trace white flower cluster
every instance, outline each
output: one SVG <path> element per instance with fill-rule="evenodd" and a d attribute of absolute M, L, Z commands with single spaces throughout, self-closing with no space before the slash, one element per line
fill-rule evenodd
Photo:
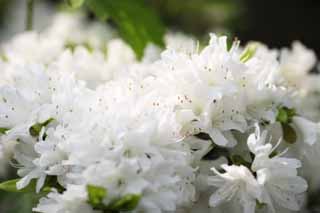
<path fill-rule="evenodd" d="M 218 37 L 212 33 L 209 44 L 201 50 L 189 37 L 169 35 L 166 49 L 161 53 L 154 47 L 149 47 L 142 62 L 137 61 L 131 49 L 118 39 L 114 39 L 110 30 L 97 24 L 84 25 L 81 19 L 60 15 L 52 27 L 42 33 L 28 32 L 17 36 L 3 45 L 1 54 L 0 107 L 1 152 L 6 156 L 13 152 L 13 161 L 21 177 L 16 186 L 20 190 L 35 183 L 35 192 L 42 192 L 50 186 L 50 192 L 40 200 L 34 211 L 45 213 L 70 213 L 139 212 L 153 213 L 170 212 L 278 212 L 303 211 L 307 203 L 308 193 L 319 189 L 320 176 L 315 171 L 320 168 L 319 158 L 320 150 L 320 121 L 318 76 L 309 73 L 316 63 L 315 54 L 299 43 L 294 43 L 292 50 L 270 50 L 261 44 L 253 43 L 242 49 L 236 40 L 229 49 L 226 37 Z"/>

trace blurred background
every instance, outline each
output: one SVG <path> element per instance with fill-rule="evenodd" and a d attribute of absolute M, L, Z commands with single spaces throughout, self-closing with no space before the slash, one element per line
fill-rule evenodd
<path fill-rule="evenodd" d="M 145 0 L 156 12 L 164 23 L 168 30 L 172 31 L 183 32 L 196 38 L 204 42 L 208 40 L 208 32 L 214 32 L 220 34 L 225 34 L 233 38 L 237 38 L 241 40 L 243 44 L 249 41 L 255 40 L 265 43 L 272 48 L 279 48 L 285 46 L 289 46 L 295 40 L 299 40 L 317 53 L 318 57 L 320 56 L 320 29 L 318 23 L 320 20 L 320 0 L 213 0 Z M 25 31 L 26 9 L 26 4 L 27 0 L 0 0 L 0 41 L 3 42 L 11 38 L 16 34 Z M 0 192 L 0 213 L 29 213 L 37 200 L 37 196 L 26 194 L 5 193 Z M 45 29 L 51 22 L 54 15 L 60 10 L 66 10 L 65 1 L 61 0 L 35 0 L 34 9 L 34 29 L 39 30 Z M 15 177 L 15 171 L 9 172 L 4 176 L 0 177 L 1 181 L 6 179 Z M 83 11 L 87 14 L 88 19 L 95 19 L 94 15 L 87 11 Z M 318 204 L 319 198 L 313 201 Z"/>
<path fill-rule="evenodd" d="M 264 0 L 260 1 L 254 0 L 145 0 L 146 3 L 151 5 L 159 15 L 167 27 L 172 30 L 181 31 L 195 36 L 201 40 L 206 40 L 208 32 L 215 32 L 239 38 L 244 43 L 251 40 L 257 40 L 265 43 L 271 47 L 278 47 L 289 46 L 293 40 L 300 40 L 307 46 L 313 49 L 320 55 L 320 30 L 317 23 L 320 19 L 320 0 Z M 25 26 L 26 0 L 0 0 L 0 39 L 3 40 L 10 38 L 13 34 L 23 31 Z M 50 23 L 50 19 L 57 10 L 63 8 L 63 0 L 36 0 L 34 14 L 35 12 L 34 27 L 40 30 Z M 88 17 L 93 17 L 89 13 Z"/>

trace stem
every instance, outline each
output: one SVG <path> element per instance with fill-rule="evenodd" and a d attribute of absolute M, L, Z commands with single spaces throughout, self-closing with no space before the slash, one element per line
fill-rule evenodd
<path fill-rule="evenodd" d="M 26 18 L 26 30 L 30 31 L 31 29 L 32 31 L 33 23 L 33 12 L 34 0 L 26 0 L 27 2 Z"/>

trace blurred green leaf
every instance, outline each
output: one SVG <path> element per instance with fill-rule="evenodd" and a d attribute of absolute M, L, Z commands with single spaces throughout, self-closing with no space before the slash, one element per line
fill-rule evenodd
<path fill-rule="evenodd" d="M 82 6 L 85 1 L 86 0 L 66 0 L 68 5 L 73 8 L 78 8 Z"/>
<path fill-rule="evenodd" d="M 96 16 L 105 21 L 109 16 L 112 21 L 114 21 L 118 28 L 121 36 L 132 48 L 136 54 L 137 58 L 139 59 L 143 58 L 144 50 L 148 43 L 153 43 L 161 47 L 165 46 L 163 38 L 165 31 L 165 29 L 160 20 L 153 10 L 153 9 L 145 5 L 144 1 L 140 0 L 86 0 L 87 3 L 90 9 L 94 12 Z"/>
<path fill-rule="evenodd" d="M 0 128 L 0 135 L 3 134 L 4 134 L 10 129 L 6 128 Z"/>
<path fill-rule="evenodd" d="M 257 49 L 257 46 L 259 46 L 255 43 L 251 43 L 253 44 L 249 44 L 245 49 L 241 55 L 240 57 L 240 61 L 244 63 L 251 59 L 254 55 Z"/>
<path fill-rule="evenodd" d="M 138 204 L 140 200 L 141 196 L 136 194 L 128 194 L 118 199 L 113 200 L 109 205 L 105 205 L 103 202 L 104 199 L 107 195 L 107 189 L 106 189 L 102 187 L 91 185 L 87 185 L 88 201 L 88 202 L 94 209 L 99 210 L 103 210 L 104 212 L 113 213 L 127 211 L 131 211 L 135 209 Z"/>
<path fill-rule="evenodd" d="M 127 195 L 126 195 L 112 204 L 111 204 L 109 208 L 112 210 L 121 211 L 119 212 L 126 211 L 131 211 L 135 209 L 138 204 L 140 200 L 141 196 L 136 194 L 129 194 Z"/>
<path fill-rule="evenodd" d="M 268 204 L 262 203 L 258 200 L 256 200 L 256 208 L 258 209 L 262 209 L 266 207 L 267 205 Z"/>
<path fill-rule="evenodd" d="M 0 190 L 1 190 L 9 192 L 35 192 L 36 185 L 36 181 L 34 180 L 32 180 L 28 186 L 20 190 L 16 188 L 16 185 L 19 180 L 20 182 L 20 179 L 14 179 L 12 180 L 6 181 L 1 183 L 0 186 Z"/>
<path fill-rule="evenodd" d="M 38 202 L 38 200 L 45 194 L 39 193 L 40 194 L 32 193 L 21 193 L 5 192 L 1 192 L 0 195 L 0 212 L 7 213 L 30 213 L 32 212 L 32 208 L 36 206 Z"/>
<path fill-rule="evenodd" d="M 279 107 L 278 109 L 278 113 L 276 119 L 279 122 L 284 124 L 291 123 L 293 117 L 297 115 L 296 111 L 294 110 L 296 109 L 286 107 L 282 106 L 284 107 Z"/>
<path fill-rule="evenodd" d="M 251 163 L 246 161 L 242 156 L 238 155 L 232 155 L 231 158 L 232 163 L 236 165 L 242 165 L 250 169 L 251 167 Z"/>
<path fill-rule="evenodd" d="M 36 180 L 34 179 L 30 181 L 30 182 L 25 188 L 18 190 L 16 187 L 17 182 L 21 180 L 19 177 L 18 179 L 14 179 L 10 180 L 0 183 L 0 190 L 6 191 L 9 192 L 24 192 L 22 193 L 30 192 L 35 193 L 36 191 Z M 64 188 L 57 182 L 57 178 L 54 176 L 48 176 L 46 179 L 46 180 L 43 187 L 42 186 L 41 192 L 46 193 L 50 192 L 52 187 L 56 189 L 60 192 L 64 191 Z"/>
<path fill-rule="evenodd" d="M 11 213 L 28 213 L 32 212 L 32 208 L 36 206 L 40 198 L 45 196 L 51 191 L 52 187 L 57 189 L 60 192 L 62 192 L 63 187 L 58 184 L 55 177 L 51 177 L 49 176 L 46 180 L 45 185 L 39 193 L 35 193 L 36 189 L 36 180 L 32 180 L 29 185 L 25 188 L 21 190 L 16 190 L 16 183 L 21 179 L 15 179 L 1 183 L 0 186 L 0 212 Z M 14 205 L 11 204 L 14 202 Z"/>
<path fill-rule="evenodd" d="M 102 201 L 107 195 L 107 190 L 105 188 L 97 186 L 91 185 L 87 185 L 88 199 L 89 205 L 90 203 L 92 207 L 99 209 L 104 209 L 105 207 Z"/>
<path fill-rule="evenodd" d="M 45 127 L 50 123 L 54 121 L 54 120 L 55 119 L 51 118 L 42 123 L 37 123 L 32 126 L 29 128 L 29 132 L 31 136 L 38 137 L 43 127 Z"/>
<path fill-rule="evenodd" d="M 285 141 L 286 142 L 290 144 L 294 144 L 296 142 L 297 138 L 297 134 L 293 127 L 288 124 L 284 123 L 281 124 L 283 133 L 283 138 Z"/>

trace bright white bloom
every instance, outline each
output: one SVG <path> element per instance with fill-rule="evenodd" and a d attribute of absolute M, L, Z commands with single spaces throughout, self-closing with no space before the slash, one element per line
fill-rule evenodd
<path fill-rule="evenodd" d="M 281 51 L 280 60 L 281 72 L 282 74 L 290 84 L 292 84 L 295 86 L 299 86 L 303 83 L 306 88 L 309 86 L 302 81 L 305 81 L 308 77 L 307 73 L 308 74 L 315 65 L 317 60 L 315 53 L 311 50 L 306 48 L 304 45 L 297 41 L 292 44 L 292 50 L 284 49 Z"/>
<path fill-rule="evenodd" d="M 54 37 L 58 39 L 66 44 L 81 45 L 86 45 L 94 49 L 101 49 L 105 48 L 106 42 L 110 40 L 113 36 L 114 32 L 111 28 L 104 24 L 99 22 L 89 22 L 86 18 L 84 14 L 76 13 L 77 14 L 67 13 L 57 13 L 53 19 L 52 24 L 42 33 L 49 38 Z"/>
<path fill-rule="evenodd" d="M 9 62 L 18 64 L 23 63 L 43 63 L 45 64 L 55 59 L 62 51 L 64 44 L 59 39 L 55 37 L 49 38 L 44 37 L 44 35 L 36 32 L 26 32 L 13 38 L 11 42 L 7 43 L 3 48 L 4 49 L 3 53 Z"/>
<path fill-rule="evenodd" d="M 301 167 L 301 163 L 299 160 L 292 158 L 282 157 L 283 153 L 273 155 L 278 145 L 274 147 L 269 143 L 267 143 L 267 133 L 265 130 L 260 134 L 259 127 L 256 127 L 256 132 L 248 137 L 248 146 L 250 150 L 255 156 L 251 169 L 257 173 L 257 180 L 263 188 L 263 202 L 266 203 L 272 212 L 276 212 L 273 203 L 275 203 L 280 206 L 288 209 L 297 211 L 301 208 L 301 204 L 298 203 L 297 196 L 307 190 L 307 181 L 297 175 L 297 168 Z"/>
<path fill-rule="evenodd" d="M 41 198 L 37 207 L 32 210 L 36 212 L 47 213 L 62 213 L 66 212 L 71 213 L 99 213 L 102 211 L 97 211 L 93 210 L 91 206 L 87 203 L 87 193 L 85 188 L 81 186 L 69 185 L 68 184 L 67 190 L 62 194 L 60 194 L 56 191 L 50 192 L 45 198 Z"/>
<path fill-rule="evenodd" d="M 297 127 L 298 133 L 302 134 L 301 135 L 300 139 L 302 143 L 305 143 L 311 146 L 316 143 L 316 142 L 319 138 L 320 131 L 320 127 L 318 123 L 315 123 L 304 118 L 302 117 L 296 116 L 291 120 L 293 120 L 293 124 Z"/>
<path fill-rule="evenodd" d="M 224 202 L 232 201 L 237 201 L 243 208 L 244 213 L 255 213 L 256 204 L 257 200 L 261 202 L 261 191 L 258 183 L 251 172 L 247 167 L 243 166 L 237 166 L 233 165 L 229 166 L 225 164 L 220 166 L 226 171 L 223 173 L 221 173 L 214 168 L 211 169 L 216 173 L 216 176 L 210 177 L 208 180 L 208 184 L 214 186 L 218 188 L 210 198 L 209 203 L 210 206 L 215 207 Z"/>
<path fill-rule="evenodd" d="M 270 206 L 268 206 L 272 212 L 276 212 L 274 209 L 274 203 L 286 209 L 295 211 L 299 211 L 303 204 L 298 202 L 300 201 L 298 196 L 306 191 L 308 186 L 306 180 L 298 176 L 296 171 L 290 168 L 286 169 L 271 169 L 267 168 L 265 169 L 261 169 L 257 171 L 257 179 L 259 183 L 264 186 L 263 202 L 267 203 Z"/>
<path fill-rule="evenodd" d="M 14 163 L 21 178 L 16 185 L 18 189 L 26 188 L 33 180 L 36 184 L 35 192 L 39 192 L 45 187 L 58 188 L 40 200 L 39 205 L 33 210 L 44 213 L 102 213 L 116 201 L 129 195 L 140 197 L 132 212 L 158 213 L 173 212 L 238 212 L 253 213 L 261 208 L 276 212 L 302 209 L 298 196 L 306 194 L 307 184 L 304 177 L 311 176 L 307 169 L 319 169 L 318 158 L 319 127 L 317 117 L 311 120 L 305 119 L 305 110 L 311 108 L 314 114 L 320 116 L 315 103 L 303 101 L 313 91 L 320 91 L 316 78 L 309 78 L 308 72 L 315 62 L 314 54 L 299 44 L 294 44 L 292 51 L 283 51 L 278 61 L 279 51 L 269 49 L 261 44 L 251 43 L 242 49 L 236 40 L 231 48 L 227 48 L 227 38 L 212 34 L 208 45 L 201 50 L 191 38 L 178 34 L 171 34 L 166 37 L 167 48 L 163 52 L 150 44 L 142 61 L 137 61 L 134 53 L 124 41 L 113 38 L 113 31 L 103 25 L 87 21 L 84 16 L 60 14 L 54 20 L 52 26 L 42 32 L 29 32 L 16 36 L 3 45 L 0 66 L 3 73 L 0 83 L 0 157 L 13 155 Z M 281 125 L 290 125 L 297 136 L 296 144 L 290 145 L 283 143 L 275 145 L 271 138 L 277 139 L 282 136 Z M 88 185 L 99 187 L 107 192 L 95 209 L 88 202 Z M 279 122 L 279 107 L 294 108 L 298 114 L 285 119 L 289 123 Z M 300 77 L 314 83 L 307 88 L 305 84 L 298 84 Z M 299 158 L 303 158 L 307 165 L 303 167 Z M 298 170 L 301 166 L 304 170 L 298 175 Z M 279 153 L 280 146 L 286 151 Z M 216 175 L 211 176 L 210 167 Z M 317 190 L 315 183 L 312 190 Z M 252 134 L 252 126 L 256 127 Z M 225 171 L 218 171 L 220 167 Z"/>

